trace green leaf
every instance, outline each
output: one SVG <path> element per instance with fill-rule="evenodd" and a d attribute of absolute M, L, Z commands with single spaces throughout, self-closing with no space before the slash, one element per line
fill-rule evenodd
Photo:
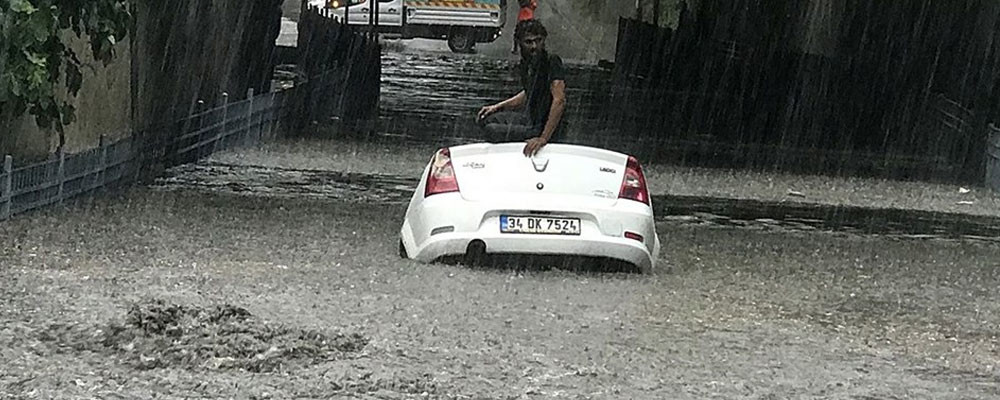
<path fill-rule="evenodd" d="M 45 55 L 34 53 L 24 49 L 23 53 L 29 62 L 36 65 L 40 67 L 45 67 L 47 63 L 47 59 Z"/>
<path fill-rule="evenodd" d="M 54 28 L 57 22 L 50 10 L 41 10 L 31 14 L 31 15 L 24 27 L 25 31 L 30 35 L 38 42 L 46 42 L 55 32 Z"/>
<path fill-rule="evenodd" d="M 88 37 L 94 58 L 108 64 L 114 57 L 114 46 L 127 36 L 132 17 L 128 12 L 125 0 L 0 0 L 0 104 L 3 108 L 0 119 L 18 118 L 26 111 L 33 115 L 40 127 L 51 128 L 61 131 L 63 126 L 75 121 L 75 108 L 64 102 L 56 101 L 58 82 L 63 81 L 66 92 L 72 97 L 78 96 L 84 78 L 80 70 L 81 63 L 75 54 L 61 42 L 61 31 L 72 30 L 80 37 Z"/>
<path fill-rule="evenodd" d="M 23 13 L 30 14 L 36 11 L 36 9 L 29 1 L 25 0 L 11 0 L 10 8 L 13 12 L 18 13 Z"/>

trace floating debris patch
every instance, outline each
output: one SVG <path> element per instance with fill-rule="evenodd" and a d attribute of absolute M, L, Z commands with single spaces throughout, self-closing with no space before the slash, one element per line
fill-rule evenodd
<path fill-rule="evenodd" d="M 259 320 L 245 309 L 227 304 L 211 308 L 189 307 L 155 300 L 134 305 L 128 310 L 124 323 L 112 323 L 101 329 L 87 329 L 62 325 L 52 326 L 42 334 L 42 340 L 55 343 L 60 347 L 114 354 L 124 358 L 125 362 L 141 369 L 174 368 L 191 369 L 242 370 L 255 373 L 281 371 L 321 362 L 350 358 L 353 353 L 361 352 L 368 343 L 368 339 L 358 334 L 328 334 L 323 332 L 293 329 Z"/>

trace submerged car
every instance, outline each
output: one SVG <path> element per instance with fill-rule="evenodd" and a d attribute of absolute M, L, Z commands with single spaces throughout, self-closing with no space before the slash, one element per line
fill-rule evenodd
<path fill-rule="evenodd" d="M 619 261 L 646 273 L 655 268 L 660 245 L 655 229 L 652 205 L 642 168 L 636 158 L 613 151 L 572 144 L 548 144 L 532 157 L 523 155 L 524 143 L 478 143 L 442 148 L 436 152 L 427 166 L 409 204 L 401 230 L 399 248 L 400 256 L 424 262 L 434 262 L 447 257 L 464 257 L 498 255 L 576 256 Z"/>

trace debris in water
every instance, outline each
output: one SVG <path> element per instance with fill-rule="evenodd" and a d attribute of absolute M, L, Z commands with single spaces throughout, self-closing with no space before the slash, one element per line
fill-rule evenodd
<path fill-rule="evenodd" d="M 127 312 L 124 323 L 112 323 L 96 331 L 87 327 L 53 326 L 43 335 L 43 339 L 81 350 L 115 353 L 124 356 L 126 362 L 140 369 L 173 368 L 193 369 L 197 368 L 245 370 L 251 372 L 271 372 L 285 370 L 290 367 L 346 358 L 352 353 L 360 352 L 368 343 L 368 339 L 358 334 L 335 335 L 314 331 L 293 329 L 259 320 L 244 308 L 228 305 L 205 308 L 168 304 L 160 299 L 133 305 Z"/>

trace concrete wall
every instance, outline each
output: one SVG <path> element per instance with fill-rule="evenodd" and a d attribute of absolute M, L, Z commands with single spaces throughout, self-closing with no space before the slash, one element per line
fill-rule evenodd
<path fill-rule="evenodd" d="M 794 16 L 797 27 L 795 37 L 794 49 L 803 53 L 831 57 L 835 55 L 837 50 L 837 36 L 847 6 L 844 1 L 836 0 L 797 0 L 802 3 L 801 14 Z M 654 3 L 659 3 L 659 25 L 664 27 L 677 28 L 681 0 L 640 0 L 643 20 L 653 23 Z M 693 15 L 702 0 L 683 0 Z"/>
<path fill-rule="evenodd" d="M 136 2 L 135 13 L 137 31 L 132 39 L 134 48 L 132 63 L 134 106 L 132 117 L 138 127 L 154 126 L 183 117 L 195 109 L 198 99 L 215 105 L 221 101 L 223 92 L 227 92 L 232 100 L 245 98 L 247 88 L 254 87 L 260 94 L 271 74 L 271 60 L 274 44 L 280 29 L 280 0 L 142 0 Z"/>
<path fill-rule="evenodd" d="M 298 21 L 300 16 L 301 10 L 301 4 L 302 0 L 282 0 L 282 4 L 281 6 L 282 12 L 282 16 L 289 19 L 293 21 Z"/>
<path fill-rule="evenodd" d="M 651 23 L 655 21 L 662 27 L 677 28 L 680 11 L 680 7 L 681 0 L 639 0 L 638 3 L 641 9 L 641 15 L 643 20 Z M 693 11 L 697 6 L 699 0 L 685 0 L 688 8 Z M 639 13 L 634 11 L 628 16 L 635 17 Z M 658 12 L 658 18 L 653 17 L 657 10 Z M 635 1 L 632 5 L 633 11 L 635 8 Z"/>
<path fill-rule="evenodd" d="M 130 44 L 126 42 L 117 44 L 115 61 L 105 67 L 102 62 L 93 60 L 88 41 L 76 38 L 75 34 L 67 33 L 64 39 L 76 52 L 82 63 L 83 84 L 77 97 L 70 98 L 63 87 L 58 88 L 57 97 L 66 100 L 76 107 L 76 122 L 65 127 L 66 152 L 75 152 L 96 146 L 102 133 L 109 138 L 121 137 L 132 128 L 129 117 L 131 106 L 129 71 L 131 54 Z M 18 164 L 28 163 L 43 160 L 56 151 L 59 143 L 58 134 L 54 131 L 40 129 L 32 116 L 26 114 L 8 126 L 0 127 L 0 154 L 11 154 Z"/>
<path fill-rule="evenodd" d="M 822 55 L 828 57 L 835 57 L 837 52 L 837 41 L 840 28 L 846 6 L 843 1 L 833 0 L 808 0 L 807 5 L 804 9 L 804 15 L 800 16 L 798 32 L 796 36 L 797 41 L 796 46 L 798 51 L 813 55 Z"/>
<path fill-rule="evenodd" d="M 535 16 L 544 22 L 550 33 L 547 47 L 567 59 L 590 63 L 600 60 L 613 61 L 616 49 L 619 18 L 633 18 L 637 16 L 637 5 L 641 7 L 643 19 L 652 23 L 655 2 L 659 2 L 658 10 L 659 14 L 658 22 L 660 26 L 676 28 L 680 11 L 680 0 L 538 0 L 539 6 Z M 480 53 L 492 55 L 509 54 L 518 10 L 516 0 L 509 0 L 508 21 L 503 37 L 498 40 L 499 45 L 480 46 Z M 699 0 L 686 0 L 687 5 L 691 11 L 697 8 Z"/>
<path fill-rule="evenodd" d="M 222 92 L 228 92 L 231 99 L 243 99 L 251 86 L 259 93 L 268 89 L 274 44 L 280 29 L 280 0 L 133 0 L 132 7 L 136 30 L 128 39 L 119 44 L 114 62 L 106 68 L 91 59 L 87 42 L 67 34 L 67 38 L 83 62 L 83 85 L 77 97 L 71 101 L 77 108 L 77 121 L 66 127 L 66 151 L 71 153 L 95 147 L 102 134 L 112 139 L 123 136 L 135 129 L 161 125 L 183 117 L 195 108 L 197 100 L 202 99 L 209 103 L 219 102 Z M 46 159 L 59 146 L 57 133 L 40 130 L 31 117 L 25 116 L 7 126 L 0 126 L 0 154 L 13 154 L 19 164 Z"/>

